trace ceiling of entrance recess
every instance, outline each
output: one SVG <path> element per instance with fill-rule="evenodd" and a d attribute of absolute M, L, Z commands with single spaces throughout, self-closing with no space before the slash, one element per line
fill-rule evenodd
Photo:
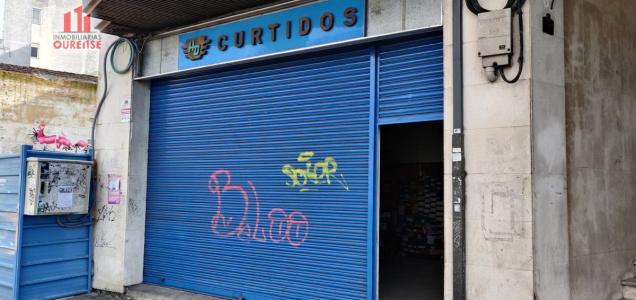
<path fill-rule="evenodd" d="M 105 33 L 120 35 L 153 32 L 182 27 L 207 20 L 231 15 L 244 10 L 252 9 L 266 5 L 290 2 L 297 2 L 290 0 L 160 0 L 83 0 L 84 11 L 94 17 L 104 21 L 99 29 Z"/>

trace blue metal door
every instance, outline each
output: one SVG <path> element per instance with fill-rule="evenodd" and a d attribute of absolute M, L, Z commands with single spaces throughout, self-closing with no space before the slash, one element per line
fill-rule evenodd
<path fill-rule="evenodd" d="M 442 35 L 434 34 L 427 37 L 402 42 L 383 45 L 378 48 L 379 121 L 379 125 L 439 120 L 443 120 L 443 48 Z"/>
<path fill-rule="evenodd" d="M 374 48 L 318 55 L 310 58 L 221 72 L 156 81 L 152 83 L 150 127 L 144 280 L 148 282 L 221 296 L 251 299 L 366 299 L 372 298 L 373 225 L 373 167 L 375 118 L 374 93 L 375 63 Z"/>

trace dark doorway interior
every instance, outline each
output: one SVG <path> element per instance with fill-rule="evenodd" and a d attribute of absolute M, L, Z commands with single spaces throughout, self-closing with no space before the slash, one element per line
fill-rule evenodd
<path fill-rule="evenodd" d="M 443 251 L 444 247 L 443 224 L 443 126 L 441 121 L 382 126 L 380 130 L 380 236 L 380 245 L 379 288 L 380 300 L 428 300 L 443 299 Z"/>

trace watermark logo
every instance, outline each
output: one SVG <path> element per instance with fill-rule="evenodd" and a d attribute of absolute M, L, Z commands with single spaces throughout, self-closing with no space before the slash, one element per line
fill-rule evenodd
<path fill-rule="evenodd" d="M 90 32 L 90 26 L 91 24 L 89 15 L 83 15 L 83 8 L 84 7 L 80 6 L 76 8 L 75 7 L 74 11 L 76 15 L 77 23 L 77 28 L 76 32 Z M 69 11 L 64 14 L 64 32 L 67 33 L 73 32 L 71 28 L 72 13 L 73 12 Z"/>
<path fill-rule="evenodd" d="M 188 39 L 182 47 L 184 53 L 188 59 L 193 60 L 197 60 L 201 58 L 206 54 L 209 47 L 210 41 L 207 36 L 199 36 L 199 37 Z"/>
<path fill-rule="evenodd" d="M 72 50 L 77 49 L 100 49 L 102 45 L 100 33 L 91 31 L 91 22 L 90 15 L 83 13 L 83 7 L 79 6 L 71 11 L 64 13 L 63 20 L 64 27 L 62 32 L 55 33 L 53 39 L 53 48 L 58 49 Z"/>

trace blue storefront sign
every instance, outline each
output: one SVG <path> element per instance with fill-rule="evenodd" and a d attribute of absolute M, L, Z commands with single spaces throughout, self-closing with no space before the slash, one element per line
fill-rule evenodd
<path fill-rule="evenodd" d="M 365 33 L 365 0 L 327 0 L 260 16 L 202 29 L 179 35 L 180 53 L 178 63 L 180 70 L 232 61 L 269 54 L 363 37 Z"/>

